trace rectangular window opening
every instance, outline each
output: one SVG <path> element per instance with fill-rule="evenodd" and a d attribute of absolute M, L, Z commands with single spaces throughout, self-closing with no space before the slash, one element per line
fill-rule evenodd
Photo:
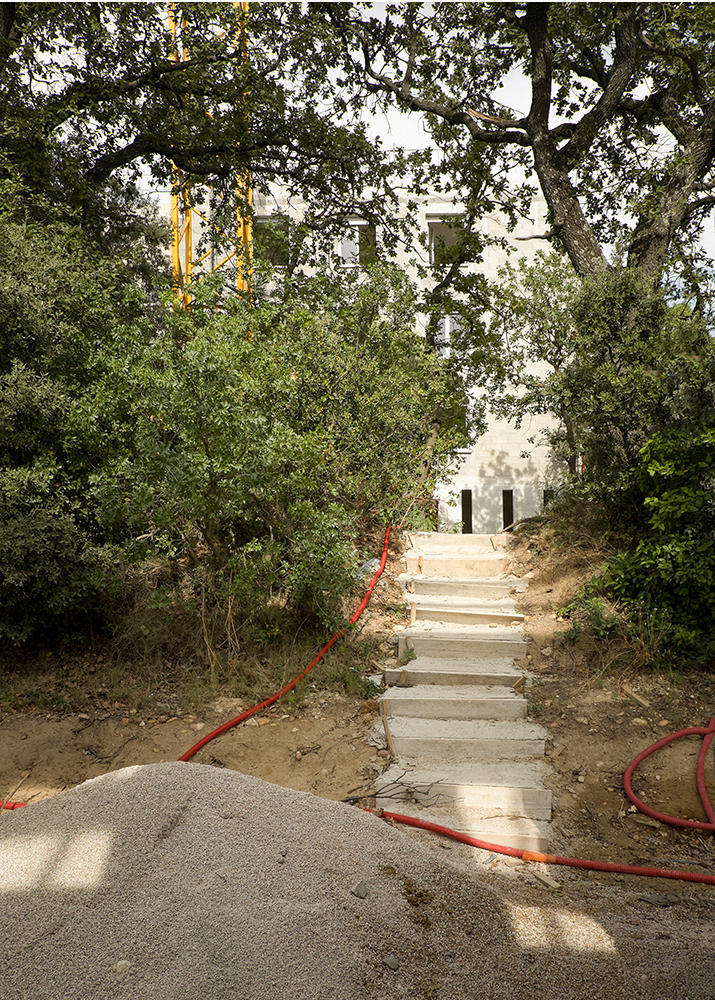
<path fill-rule="evenodd" d="M 352 267 L 365 266 L 375 262 L 377 256 L 376 227 L 366 223 L 355 223 L 349 225 L 340 241 L 338 254 L 343 267 Z"/>
<path fill-rule="evenodd" d="M 447 250 L 455 245 L 457 238 L 457 232 L 447 220 L 428 222 L 429 261 L 432 266 L 441 266 L 448 262 L 449 255 Z"/>

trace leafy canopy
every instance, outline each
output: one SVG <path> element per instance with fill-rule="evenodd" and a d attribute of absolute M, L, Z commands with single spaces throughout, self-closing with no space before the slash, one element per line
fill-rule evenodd
<path fill-rule="evenodd" d="M 715 28 L 709 3 L 646 4 L 456 3 L 395 3 L 378 17 L 371 4 L 310 4 L 312 18 L 330 26 L 342 44 L 345 77 L 365 95 L 423 115 L 441 153 L 440 160 L 424 168 L 423 178 L 455 194 L 466 206 L 465 219 L 499 208 L 512 217 L 526 210 L 538 185 L 546 201 L 550 223 L 544 237 L 565 251 L 579 276 L 596 276 L 614 263 L 614 248 L 650 283 L 681 257 L 697 262 L 694 237 L 701 232 L 715 205 L 713 166 L 715 158 Z M 519 107 L 523 84 L 528 93 Z"/>

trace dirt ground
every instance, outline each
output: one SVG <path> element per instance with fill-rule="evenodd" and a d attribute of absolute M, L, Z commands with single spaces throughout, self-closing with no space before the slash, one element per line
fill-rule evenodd
<path fill-rule="evenodd" d="M 548 782 L 554 793 L 553 853 L 630 864 L 710 870 L 713 856 L 713 836 L 660 824 L 633 809 L 623 793 L 622 774 L 635 755 L 664 736 L 686 727 L 707 725 L 715 704 L 715 680 L 711 677 L 639 673 L 622 664 L 616 669 L 560 639 L 567 626 L 556 614 L 589 565 L 563 566 L 541 556 L 524 536 L 512 548 L 512 571 L 531 574 L 530 587 L 523 601 L 531 650 L 523 665 L 529 676 L 526 688 L 531 717 L 548 729 L 547 754 L 551 767 Z M 185 714 L 159 702 L 152 716 L 103 699 L 80 714 L 0 712 L 0 798 L 33 803 L 106 772 L 132 765 L 175 760 L 205 735 L 247 707 L 235 699 L 218 698 L 199 714 Z M 280 704 L 230 731 L 198 752 L 194 760 L 256 776 L 277 784 L 331 799 L 353 801 L 369 795 L 375 777 L 389 763 L 385 752 L 367 741 L 376 724 L 377 703 L 321 691 L 316 687 L 300 702 L 285 708 Z M 634 776 L 634 789 L 652 808 L 668 814 L 701 820 L 706 819 L 697 794 L 695 772 L 700 739 L 686 737 L 646 761 Z M 375 672 L 393 657 L 392 630 L 401 618 L 394 611 L 397 586 L 390 577 L 381 583 L 360 626 L 376 642 Z M 707 767 L 707 786 L 715 803 L 712 758 Z M 398 558 L 391 559 L 389 571 L 399 572 Z M 606 884 L 623 876 L 598 875 Z M 663 883 L 647 882 L 664 893 Z"/>

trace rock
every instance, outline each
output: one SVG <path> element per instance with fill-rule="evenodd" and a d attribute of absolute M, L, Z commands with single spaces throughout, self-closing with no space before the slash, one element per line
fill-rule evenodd
<path fill-rule="evenodd" d="M 541 655 L 548 658 L 552 655 L 552 646 L 548 646 L 541 649 Z"/>
<path fill-rule="evenodd" d="M 399 967 L 399 963 L 397 959 L 394 955 L 391 954 L 386 956 L 383 960 L 383 964 L 392 970 L 397 971 Z"/>
<path fill-rule="evenodd" d="M 361 566 L 357 571 L 355 578 L 359 581 L 374 576 L 380 565 L 380 560 L 377 558 L 372 558 Z"/>
<path fill-rule="evenodd" d="M 648 720 L 638 717 L 631 720 L 631 725 L 644 726 L 648 726 Z"/>
<path fill-rule="evenodd" d="M 389 756 L 389 751 L 385 749 L 381 749 L 377 751 L 377 756 L 381 758 L 385 758 Z"/>
<path fill-rule="evenodd" d="M 351 892 L 356 897 L 363 899 L 368 895 L 368 889 L 366 883 L 363 881 L 361 881 L 352 887 Z"/>
<path fill-rule="evenodd" d="M 258 727 L 259 723 L 255 717 L 249 717 L 242 725 L 249 727 Z"/>
<path fill-rule="evenodd" d="M 116 976 L 120 977 L 124 977 L 129 970 L 132 966 L 131 962 L 127 960 L 119 960 L 114 966 L 114 971 Z"/>
<path fill-rule="evenodd" d="M 645 894 L 638 897 L 639 900 L 663 907 L 677 904 L 683 902 L 680 896 L 673 894 Z"/>

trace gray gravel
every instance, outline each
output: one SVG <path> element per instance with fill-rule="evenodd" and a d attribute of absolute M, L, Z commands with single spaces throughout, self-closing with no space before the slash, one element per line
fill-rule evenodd
<path fill-rule="evenodd" d="M 466 849 L 441 850 L 437 841 L 424 842 L 360 810 L 204 765 L 172 763 L 129 768 L 102 776 L 56 797 L 0 816 L 0 995 L 4 1000 L 98 998 L 169 1000 L 353 1000 L 371 998 L 562 1000 L 664 998 L 672 1000 L 711 1000 L 715 995 L 715 893 L 706 886 L 601 886 L 585 877 L 567 882 L 568 893 L 554 895 L 523 873 L 497 877 Z M 644 891 L 675 895 L 667 907 L 642 898 Z"/>

